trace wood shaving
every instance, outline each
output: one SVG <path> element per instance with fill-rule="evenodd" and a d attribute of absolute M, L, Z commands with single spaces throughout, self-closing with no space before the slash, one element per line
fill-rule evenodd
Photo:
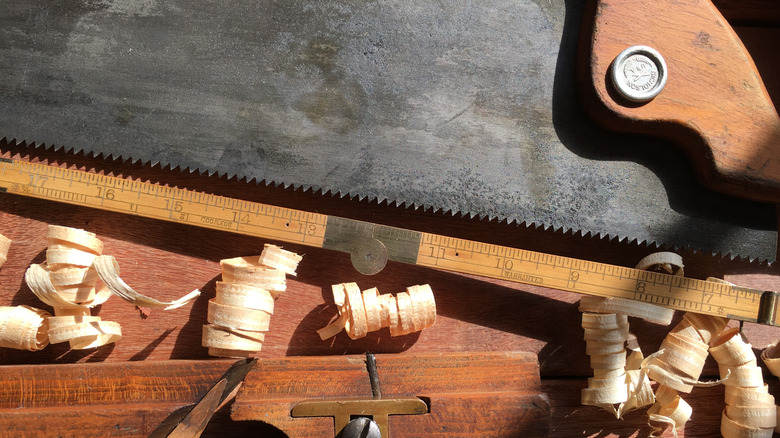
<path fill-rule="evenodd" d="M 108 288 L 97 289 L 99 274 L 93 264 L 102 252 L 103 244 L 94 234 L 83 230 L 54 225 L 50 225 L 47 234 L 48 245 L 46 253 L 47 257 L 46 263 L 30 265 L 25 274 L 25 280 L 29 288 L 40 300 L 54 308 L 54 316 L 47 316 L 48 338 L 49 343 L 69 342 L 70 348 L 76 350 L 100 347 L 118 341 L 122 336 L 121 327 L 118 323 L 102 320 L 97 316 L 91 316 L 91 309 L 105 302 L 112 294 Z"/>
<path fill-rule="evenodd" d="M 250 285 L 264 289 L 270 292 L 275 299 L 286 290 L 286 275 L 284 271 L 261 264 L 261 256 L 239 257 L 221 260 L 220 263 L 222 270 L 222 281 L 226 283 Z"/>
<path fill-rule="evenodd" d="M 586 346 L 586 352 L 590 357 L 594 377 L 588 379 L 588 387 L 583 389 L 581 395 L 581 404 L 586 405 L 597 406 L 621 419 L 626 412 L 654 403 L 655 399 L 645 367 L 646 361 L 636 339 L 629 331 L 628 316 L 637 317 L 656 323 L 666 325 L 670 324 L 674 314 L 673 310 L 640 301 L 609 297 L 582 296 L 578 309 L 582 312 L 582 324 Z M 661 269 L 681 276 L 682 264 L 677 255 L 670 253 L 655 253 L 639 262 L 637 269 Z"/>
<path fill-rule="evenodd" d="M 627 316 L 645 317 L 653 322 L 670 324 L 674 312 L 666 309 L 641 308 L 644 303 L 616 298 L 583 297 L 580 304 L 587 353 L 591 356 L 591 364 L 595 374 L 582 394 L 582 403 L 603 408 L 619 418 L 629 410 L 652 404 L 647 413 L 652 429 L 652 437 L 664 429 L 651 425 L 660 423 L 671 427 L 675 437 L 692 415 L 692 407 L 678 394 L 690 392 L 696 386 L 728 385 L 726 389 L 743 385 L 753 385 L 760 380 L 760 371 L 745 353 L 731 353 L 730 343 L 722 340 L 727 319 L 690 313 L 684 314 L 680 323 L 671 330 L 664 340 L 659 351 L 644 358 L 634 337 L 629 333 Z M 744 401 L 750 397 L 733 395 L 726 398 L 732 402 L 724 412 L 723 429 L 724 435 L 735 429 L 741 420 L 750 417 L 751 434 L 770 423 L 768 409 L 747 409 Z M 645 258 L 637 265 L 638 269 L 651 269 L 681 276 L 683 271 L 682 259 L 674 253 L 656 253 Z M 721 380 L 703 383 L 698 380 L 706 359 L 711 352 L 717 358 L 731 357 L 721 364 Z M 650 386 L 650 378 L 659 384 L 654 395 Z M 763 436 L 742 434 L 727 436 Z M 626 348 L 631 352 L 626 359 Z"/>
<path fill-rule="evenodd" d="M 758 365 L 750 344 L 745 341 L 738 328 L 729 328 L 712 340 L 710 352 L 718 364 L 721 377 L 726 388 L 726 405 L 721 417 L 721 433 L 724 438 L 753 437 L 771 437 L 777 424 L 777 416 L 774 398 L 768 394 L 768 389 L 763 380 L 762 370 Z"/>
<path fill-rule="evenodd" d="M 653 270 L 660 271 L 677 276 L 684 276 L 684 266 L 682 257 L 675 253 L 671 252 L 655 252 L 657 253 L 652 253 L 641 260 L 636 264 L 636 269 L 645 270 Z"/>
<path fill-rule="evenodd" d="M 391 336 L 400 336 L 419 331 L 432 326 L 436 320 L 436 307 L 433 293 L 429 285 L 417 285 L 408 287 L 406 291 L 395 294 L 380 294 L 376 288 L 371 288 L 361 292 L 359 286 L 354 282 L 332 285 L 332 291 L 335 303 L 338 309 L 338 316 L 336 320 L 318 331 L 319 336 L 324 340 L 333 337 L 343 329 L 352 340 L 365 337 L 369 333 L 385 327 L 389 328 Z"/>
<path fill-rule="evenodd" d="M 9 306 L 0 307 L 0 347 L 34 351 L 40 350 L 46 347 L 49 343 L 48 333 L 49 327 L 47 320 L 51 315 L 46 311 L 29 306 L 22 305 L 13 307 Z M 0 234 L 0 266 L 5 264 L 12 241 L 8 238 Z"/>
<path fill-rule="evenodd" d="M 658 352 L 648 357 L 643 365 L 649 377 L 659 383 L 656 393 L 656 403 L 647 411 L 650 422 L 668 424 L 677 436 L 677 431 L 683 428 L 692 415 L 692 408 L 677 392 L 689 393 L 695 386 L 714 386 L 722 383 L 722 381 L 702 382 L 698 380 L 708 354 L 709 344 L 703 340 L 709 340 L 712 332 L 719 332 L 725 327 L 728 321 L 722 318 L 686 313 L 681 321 L 665 338 Z M 661 431 L 661 428 L 655 428 L 653 433 Z"/>
<path fill-rule="evenodd" d="M 260 351 L 274 310 L 274 301 L 286 288 L 286 275 L 295 275 L 295 271 L 302 257 L 292 252 L 284 250 L 277 246 L 266 244 L 260 256 L 240 257 L 222 260 L 220 264 L 222 268 L 222 281 L 216 282 L 216 295 L 208 304 L 207 324 L 203 326 L 202 345 L 208 348 L 209 355 L 220 357 L 247 357 Z"/>
<path fill-rule="evenodd" d="M 16 306 L 14 307 L 0 307 L 0 347 L 34 351 L 40 350 L 46 347 L 49 343 L 47 318 L 51 315 L 43 310 L 28 306 Z"/>
<path fill-rule="evenodd" d="M 761 358 L 769 371 L 776 377 L 780 377 L 780 350 L 779 343 L 775 342 L 764 349 L 761 354 Z M 762 399 L 762 405 L 768 403 L 769 399 L 768 389 L 765 390 L 739 394 L 739 400 L 745 405 L 750 405 L 756 403 L 756 399 Z M 776 425 L 774 431 L 780 434 L 780 406 L 776 406 Z M 729 389 L 727 387 L 727 402 L 728 404 Z M 732 397 L 736 399 L 737 395 L 735 393 Z M 771 400 L 774 404 L 774 399 Z"/>
<path fill-rule="evenodd" d="M 7 260 L 8 252 L 12 241 L 8 238 L 1 234 L 0 235 L 0 266 L 4 265 Z"/>
<path fill-rule="evenodd" d="M 581 401 L 583 405 L 597 406 L 613 414 L 617 418 L 621 418 L 625 412 L 653 403 L 652 390 L 646 376 L 641 373 L 638 366 L 641 362 L 642 353 L 637 343 L 632 341 L 631 355 L 627 356 L 626 344 L 629 339 L 635 339 L 629 332 L 628 316 L 620 313 L 597 313 L 590 310 L 602 310 L 605 299 L 597 297 L 583 297 L 580 304 L 586 349 L 589 355 L 594 377 L 588 379 L 588 387 L 581 391 Z M 631 360 L 630 368 L 628 361 L 629 356 Z"/>
<path fill-rule="evenodd" d="M 283 272 L 288 275 L 295 276 L 297 275 L 296 270 L 299 263 L 302 259 L 302 256 L 286 250 L 274 245 L 266 244 L 262 253 L 259 259 L 259 263 L 261 264 Z"/>
<path fill-rule="evenodd" d="M 137 292 L 125 283 L 119 276 L 119 265 L 113 256 L 108 256 L 105 255 L 94 258 L 94 266 L 99 277 L 113 294 L 139 307 L 146 308 L 161 308 L 165 310 L 169 310 L 178 308 L 190 303 L 200 295 L 200 290 L 195 290 L 176 300 L 165 302 L 160 301 Z"/>

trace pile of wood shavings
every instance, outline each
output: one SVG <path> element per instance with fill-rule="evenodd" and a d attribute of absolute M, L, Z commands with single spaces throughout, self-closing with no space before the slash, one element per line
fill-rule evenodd
<path fill-rule="evenodd" d="M 628 332 L 628 319 L 619 312 L 610 313 L 610 309 L 619 309 L 628 315 L 652 320 L 669 325 L 672 316 L 662 314 L 670 311 L 653 305 L 626 300 L 583 297 L 579 308 L 584 312 L 582 322 L 594 375 L 589 381 L 589 387 L 582 391 L 582 404 L 597 406 L 612 413 L 618 418 L 631 409 L 652 405 L 647 412 L 649 423 L 653 428 L 652 436 L 657 436 L 665 428 L 652 425 L 661 424 L 670 427 L 674 435 L 683 428 L 693 413 L 691 406 L 679 394 L 688 393 L 696 386 L 711 386 L 721 384 L 726 386 L 726 406 L 722 414 L 721 433 L 726 438 L 751 437 L 771 437 L 777 424 L 778 410 L 765 384 L 751 348 L 736 328 L 727 328 L 728 319 L 689 313 L 684 314 L 681 322 L 673 328 L 664 340 L 659 351 L 643 359 L 633 336 Z M 682 260 L 674 253 L 657 253 L 640 262 L 639 269 L 660 268 L 671 274 L 682 275 Z M 720 380 L 705 383 L 698 380 L 706 359 L 710 353 L 719 365 Z M 659 383 L 654 395 L 650 389 L 650 379 Z M 780 358 L 776 369 L 780 375 Z M 627 359 L 625 345 L 630 349 Z M 773 353 L 768 349 L 764 352 L 769 356 Z"/>
<path fill-rule="evenodd" d="M 27 326 L 42 319 L 38 327 L 36 344 L 22 343 L 12 348 L 40 349 L 51 343 L 68 342 L 72 349 L 82 349 L 95 348 L 118 341 L 122 336 L 121 326 L 117 322 L 104 321 L 98 316 L 91 314 L 93 308 L 103 303 L 114 294 L 138 306 L 170 309 L 189 303 L 200 294 L 197 290 L 178 300 L 170 302 L 162 302 L 137 293 L 119 277 L 118 265 L 114 257 L 102 255 L 103 243 L 92 233 L 80 229 L 49 225 L 47 235 L 46 263 L 31 265 L 25 273 L 26 284 L 39 299 L 54 308 L 54 316 L 42 310 L 30 308 Z M 99 279 L 106 286 L 97 288 Z M 17 310 L 16 315 L 22 314 Z"/>
<path fill-rule="evenodd" d="M 274 308 L 274 301 L 286 288 L 286 275 L 295 276 L 297 267 L 303 257 L 274 245 L 266 244 L 260 256 L 246 257 L 238 257 L 221 261 L 222 273 L 222 280 L 216 283 L 216 297 L 209 301 L 207 320 L 209 324 L 203 326 L 202 345 L 208 348 L 210 356 L 225 357 L 246 357 L 261 350 Z"/>
<path fill-rule="evenodd" d="M 48 244 L 45 263 L 31 265 L 25 274 L 25 280 L 35 295 L 45 303 L 53 307 L 55 316 L 47 317 L 49 343 L 69 342 L 70 348 L 76 350 L 94 348 L 115 342 L 122 337 L 121 327 L 117 322 L 104 321 L 98 316 L 91 316 L 91 309 L 105 302 L 112 294 L 107 288 L 97 290 L 98 275 L 93 265 L 95 259 L 102 254 L 103 244 L 94 234 L 83 230 L 53 225 L 49 225 L 47 236 Z"/>

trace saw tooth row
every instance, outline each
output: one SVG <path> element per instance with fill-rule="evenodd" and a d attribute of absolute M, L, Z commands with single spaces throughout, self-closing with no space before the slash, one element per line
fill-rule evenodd
<path fill-rule="evenodd" d="M 323 187 L 270 180 L 260 180 L 232 173 L 207 170 L 149 160 L 145 161 L 131 157 L 106 155 L 100 152 L 89 152 L 71 147 L 31 143 L 13 138 L 2 137 L 0 145 L 6 145 L 39 149 L 47 152 L 97 158 L 112 162 L 130 163 L 164 170 L 217 178 L 228 181 L 234 180 L 250 184 L 254 183 L 262 186 L 302 192 L 320 196 L 359 201 L 395 208 L 418 211 L 469 220 L 486 221 L 507 225 L 513 224 L 531 230 L 548 233 L 568 235 L 635 246 L 658 251 L 690 251 L 693 255 L 700 253 L 714 257 L 760 265 L 767 265 L 774 259 L 767 255 L 756 257 L 749 254 L 739 254 L 732 249 L 720 251 L 711 251 L 692 249 L 686 246 L 630 237 L 625 235 L 580 229 L 549 223 L 540 223 L 522 220 L 522 218 L 491 213 L 462 211 L 451 208 L 449 209 L 400 199 L 393 200 L 386 197 L 361 195 L 339 190 L 334 191 Z"/>

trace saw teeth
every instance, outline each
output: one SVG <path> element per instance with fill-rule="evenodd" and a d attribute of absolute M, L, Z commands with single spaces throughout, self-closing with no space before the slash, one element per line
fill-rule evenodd
<path fill-rule="evenodd" d="M 100 152 L 88 152 L 83 149 L 51 144 L 31 142 L 14 138 L 1 137 L 0 146 L 5 145 L 20 148 L 28 148 L 49 153 L 63 154 L 104 161 L 108 163 L 120 163 L 138 166 L 145 166 L 165 172 L 174 172 L 224 180 L 285 190 L 299 191 L 313 195 L 380 205 L 467 220 L 495 221 L 499 224 L 514 225 L 537 231 L 555 234 L 569 234 L 576 237 L 606 241 L 612 244 L 626 245 L 646 248 L 650 250 L 658 250 L 698 254 L 743 263 L 768 266 L 773 263 L 773 259 L 741 255 L 731 252 L 701 250 L 692 247 L 638 239 L 625 236 L 586 230 L 576 230 L 570 227 L 525 221 L 512 217 L 504 217 L 488 213 L 463 212 L 451 209 L 406 201 L 389 199 L 385 197 L 355 194 L 327 189 L 320 186 L 279 182 L 271 180 L 260 180 L 232 173 L 204 170 L 172 164 L 164 164 L 158 161 L 135 159 L 131 157 L 117 156 Z"/>

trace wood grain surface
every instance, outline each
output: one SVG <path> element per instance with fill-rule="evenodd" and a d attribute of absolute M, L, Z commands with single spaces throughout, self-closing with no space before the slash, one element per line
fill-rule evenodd
<path fill-rule="evenodd" d="M 718 9 L 709 0 L 694 2 L 635 0 L 621 2 L 620 7 L 612 7 L 611 2 L 592 0 L 584 17 L 580 48 L 579 77 L 585 107 L 596 120 L 612 129 L 663 136 L 673 140 L 688 153 L 703 184 L 715 190 L 741 197 L 775 203 L 780 202 L 780 150 L 776 147 L 780 142 L 780 119 L 750 53 Z M 636 45 L 650 46 L 665 58 L 668 80 L 662 92 L 649 102 L 635 103 L 622 98 L 609 78 L 609 72 L 615 59 L 623 50 Z"/>
<path fill-rule="evenodd" d="M 550 436 L 647 436 L 650 432 L 642 412 L 633 413 L 620 422 L 599 409 L 579 405 L 580 390 L 591 373 L 579 323 L 576 294 L 391 263 L 381 273 L 366 277 L 354 271 L 347 254 L 284 244 L 285 248 L 305 255 L 296 277 L 288 279 L 288 290 L 279 297 L 260 358 L 268 360 L 302 356 L 338 356 L 369 351 L 378 355 L 471 352 L 527 352 L 537 357 L 543 392 L 547 393 L 552 411 Z M 0 305 L 26 304 L 47 309 L 23 283 L 23 274 L 30 264 L 44 261 L 47 224 L 79 227 L 96 233 L 105 243 L 104 253 L 117 257 L 124 279 L 137 290 L 161 300 L 174 299 L 198 287 L 204 293 L 191 305 L 171 311 L 154 310 L 147 317 L 125 301 L 112 298 L 96 310 L 101 318 L 122 323 L 124 339 L 94 350 L 74 351 L 59 343 L 37 352 L 0 349 L 0 364 L 55 366 L 62 364 L 122 364 L 138 361 L 198 360 L 206 367 L 215 367 L 200 342 L 208 300 L 214 296 L 221 258 L 258 254 L 265 242 L 226 232 L 207 230 L 30 199 L 8 194 L 0 196 L 0 232 L 13 240 L 7 263 L 0 269 Z M 133 178 L 261 202 L 579 258 L 629 266 L 659 248 L 581 234 L 464 218 L 440 212 L 424 211 L 247 182 L 186 173 L 131 163 L 3 144 L 5 156 Z M 330 284 L 355 280 L 362 288 L 377 287 L 381 293 L 397 292 L 412 284 L 430 283 L 437 301 L 438 320 L 434 326 L 422 332 L 394 338 L 384 329 L 353 342 L 344 333 L 324 342 L 315 333 L 337 314 L 330 295 Z M 780 290 L 780 268 L 681 250 L 686 266 L 686 275 L 697 278 L 720 277 L 745 286 L 773 290 Z M 698 388 L 687 398 L 694 407 L 694 414 L 684 436 L 716 436 L 723 402 L 722 388 Z M 247 432 L 268 431 L 268 426 L 256 421 L 231 421 L 229 405 L 219 411 L 207 429 L 206 436 L 241 436 Z M 645 353 L 656 351 L 669 328 L 632 318 L 630 325 Z M 757 351 L 780 338 L 780 329 L 747 323 L 743 330 Z M 30 412 L 9 401 L 0 410 L 26 416 Z M 717 375 L 715 364 L 708 360 L 704 375 Z M 774 378 L 769 381 L 774 395 L 780 394 Z M 167 404 L 154 420 L 173 409 Z M 191 396 L 182 397 L 181 405 L 191 402 Z"/>

